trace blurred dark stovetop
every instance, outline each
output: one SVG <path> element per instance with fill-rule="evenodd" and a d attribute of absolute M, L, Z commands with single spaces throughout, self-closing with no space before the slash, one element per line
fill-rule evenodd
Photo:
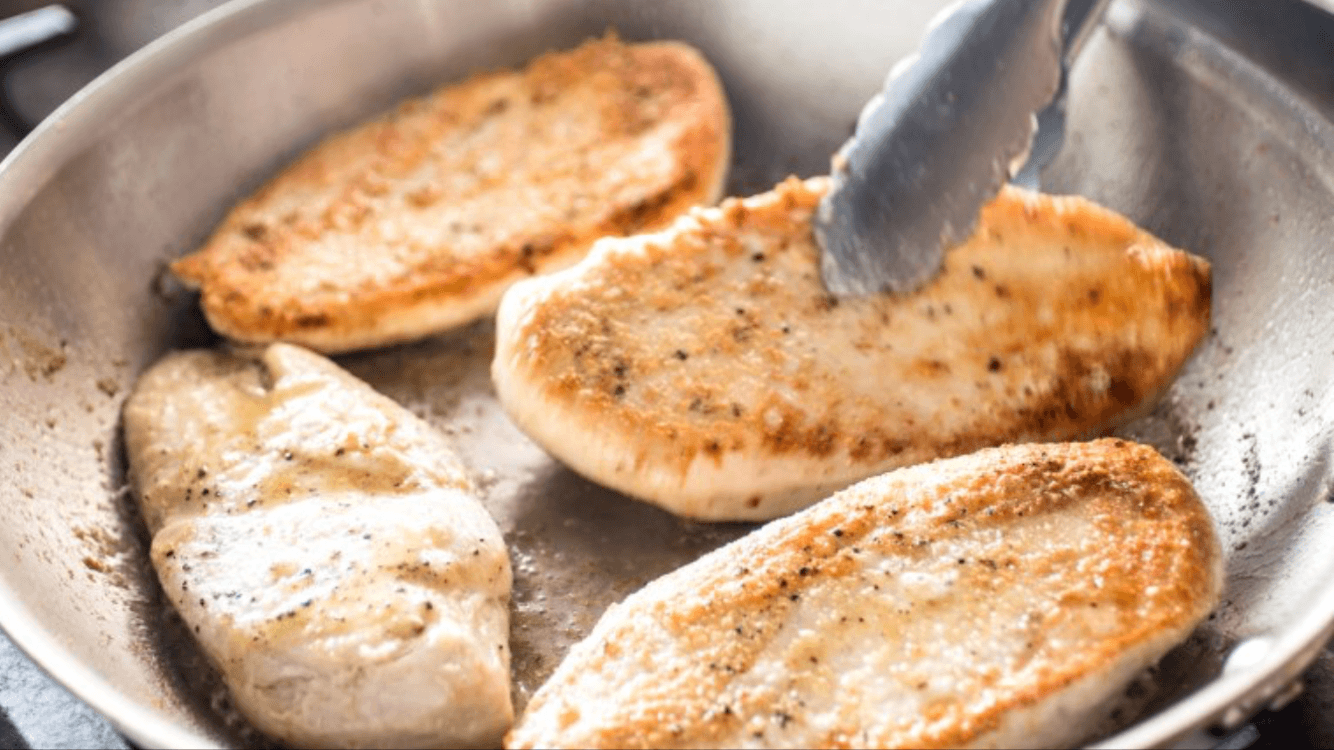
<path fill-rule="evenodd" d="M 17 40 L 11 24 L 7 38 L 5 20 L 54 7 L 50 0 L 0 0 L 0 159 L 8 153 L 28 131 L 87 83 L 136 49 L 193 17 L 222 4 L 226 0 L 67 0 L 57 6 L 73 13 L 73 28 L 34 48 L 25 44 L 23 51 L 5 55 L 6 41 Z M 130 747 L 106 721 L 50 680 L 0 633 L 0 748 Z M 1242 731 L 1220 740 L 1220 746 L 1261 748 L 1334 747 L 1334 656 L 1326 649 L 1306 677 L 1307 690 L 1288 706 L 1264 713 Z M 47 10 L 42 22 L 58 24 L 70 21 L 69 16 Z"/>
<path fill-rule="evenodd" d="M 72 12 L 78 21 L 73 33 L 0 60 L 3 70 L 4 127 L 0 129 L 0 156 L 9 152 L 18 141 L 23 129 L 35 125 L 64 101 L 105 70 L 146 43 L 203 12 L 223 4 L 224 0 L 66 0 L 58 5 Z M 52 0 L 0 0 L 0 21 L 52 6 Z"/>

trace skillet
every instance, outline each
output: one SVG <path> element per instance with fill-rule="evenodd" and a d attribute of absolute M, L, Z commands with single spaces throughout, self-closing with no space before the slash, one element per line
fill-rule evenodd
<path fill-rule="evenodd" d="M 697 45 L 718 68 L 734 108 L 735 150 L 728 194 L 758 193 L 790 173 L 819 174 L 894 60 L 914 47 L 937 2 L 853 0 L 816 4 L 785 0 L 740 0 L 707 4 L 592 0 L 402 1 L 237 0 L 148 46 L 75 96 L 0 164 L 0 472 L 0 625 L 22 650 L 140 746 L 265 745 L 233 712 L 176 618 L 162 604 L 147 562 L 140 520 L 125 490 L 118 408 L 138 374 L 168 349 L 216 343 L 188 296 L 162 272 L 166 261 L 196 247 L 226 208 L 325 132 L 352 124 L 406 96 L 483 68 L 511 65 L 615 27 L 628 39 L 676 37 Z M 1075 66 L 1065 147 L 1042 177 L 1045 190 L 1085 194 L 1214 263 L 1214 328 L 1157 409 L 1121 432 L 1156 446 L 1191 477 L 1215 516 L 1227 554 L 1227 590 L 1215 616 L 1161 664 L 1109 731 L 1119 747 L 1203 742 L 1285 693 L 1334 630 L 1334 470 L 1329 461 L 1334 429 L 1334 316 L 1326 302 L 1334 282 L 1334 93 L 1328 86 L 1334 19 L 1316 5 L 1295 0 L 1227 4 L 1198 0 L 1118 0 Z M 586 483 L 547 458 L 503 420 L 486 383 L 491 330 L 485 321 L 459 333 L 389 350 L 341 358 L 342 365 L 448 430 L 479 477 L 511 548 L 516 574 L 513 634 L 517 705 L 521 705 L 604 608 L 644 583 L 750 530 L 750 526 L 689 524 Z"/>

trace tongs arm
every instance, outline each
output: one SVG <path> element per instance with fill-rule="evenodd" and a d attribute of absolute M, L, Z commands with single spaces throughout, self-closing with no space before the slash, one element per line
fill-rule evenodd
<path fill-rule="evenodd" d="M 911 291 L 938 273 L 944 249 L 971 235 L 979 209 L 1027 162 L 1035 128 L 1035 113 L 1050 104 L 1059 91 L 1069 47 L 1079 48 L 1106 0 L 964 0 L 938 18 L 927 33 L 919 54 L 894 67 L 882 92 L 863 109 L 854 135 L 835 156 L 831 188 L 815 217 L 815 235 L 823 250 L 822 269 L 826 286 L 837 296 Z"/>

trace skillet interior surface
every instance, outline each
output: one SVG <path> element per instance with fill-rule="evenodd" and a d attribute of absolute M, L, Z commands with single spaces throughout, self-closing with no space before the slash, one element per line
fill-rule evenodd
<path fill-rule="evenodd" d="M 895 59 L 913 48 L 936 3 L 845 0 L 835 5 L 762 0 L 703 5 L 576 0 L 412 3 L 249 0 L 233 4 L 157 42 L 78 95 L 12 155 L 0 172 L 0 312 L 0 406 L 1 527 L 0 623 L 20 647 L 141 746 L 266 744 L 236 717 L 180 625 L 159 600 L 139 519 L 125 488 L 118 410 L 138 374 L 168 349 L 215 343 L 189 296 L 163 275 L 164 263 L 197 245 L 228 206 L 322 134 L 474 70 L 514 64 L 615 27 L 625 38 L 680 38 L 699 46 L 721 72 L 736 119 L 730 195 L 763 191 L 787 174 L 818 175 Z M 1121 432 L 1154 444 L 1190 476 L 1214 514 L 1228 555 L 1225 601 L 1213 618 L 1141 685 L 1109 731 L 1151 717 L 1112 743 L 1160 744 L 1214 720 L 1240 698 L 1282 684 L 1323 643 L 1334 615 L 1334 548 L 1327 543 L 1334 521 L 1329 443 L 1334 434 L 1334 317 L 1326 305 L 1334 275 L 1327 239 L 1334 236 L 1334 95 L 1307 69 L 1321 38 L 1237 33 L 1250 20 L 1203 1 L 1119 0 L 1074 69 L 1066 147 L 1043 177 L 1046 190 L 1086 194 L 1214 263 L 1214 328 L 1159 407 Z M 583 481 L 544 455 L 503 418 L 489 388 L 490 322 L 460 332 L 385 351 L 340 358 L 340 363 L 448 432 L 478 479 L 510 545 L 516 580 L 512 636 L 518 708 L 606 607 L 644 583 L 753 528 L 687 523 Z M 1303 28 L 1334 28 L 1324 13 L 1287 1 L 1266 4 L 1277 18 L 1310 13 Z M 1251 642 L 1252 663 L 1222 665 L 1234 643 Z"/>

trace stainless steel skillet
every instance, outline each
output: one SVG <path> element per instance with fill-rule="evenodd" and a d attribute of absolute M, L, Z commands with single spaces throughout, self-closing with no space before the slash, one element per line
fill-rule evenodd
<path fill-rule="evenodd" d="M 732 99 L 737 139 L 730 193 L 762 191 L 787 173 L 818 174 L 893 61 L 914 46 L 936 3 L 884 1 L 663 3 L 598 0 L 390 1 L 242 0 L 174 33 L 105 75 L 54 115 L 0 167 L 0 625 L 21 648 L 143 747 L 262 744 L 234 720 L 180 627 L 159 603 L 132 504 L 124 497 L 118 407 L 139 372 L 168 348 L 211 343 L 192 301 L 161 275 L 162 262 L 195 246 L 230 203 L 323 133 L 475 69 L 514 63 L 615 26 L 628 38 L 677 37 L 697 44 L 717 66 Z M 1161 666 L 1139 713 L 1122 715 L 1116 745 L 1165 744 L 1248 712 L 1284 689 L 1329 637 L 1334 618 L 1334 465 L 1334 315 L 1327 304 L 1334 276 L 1334 91 L 1329 90 L 1331 17 L 1298 0 L 1222 4 L 1205 0 L 1118 0 L 1074 72 L 1065 150 L 1043 177 L 1047 189 L 1087 194 L 1215 262 L 1214 331 L 1157 410 L 1125 431 L 1157 445 L 1191 475 L 1216 516 L 1229 555 L 1226 600 L 1214 619 Z M 520 704 L 609 602 L 748 528 L 689 525 L 585 483 L 551 462 L 503 421 L 487 389 L 488 327 L 341 362 L 449 431 L 483 483 L 513 551 L 517 581 L 514 619 L 517 695 Z"/>

